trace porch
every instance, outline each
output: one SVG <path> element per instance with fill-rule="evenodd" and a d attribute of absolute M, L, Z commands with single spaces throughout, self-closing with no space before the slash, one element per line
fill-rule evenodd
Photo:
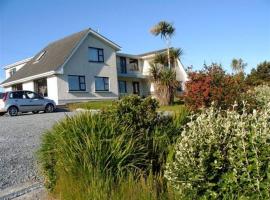
<path fill-rule="evenodd" d="M 118 77 L 118 81 L 119 95 L 120 97 L 132 94 L 136 94 L 140 96 L 145 97 L 150 95 L 150 84 L 148 80 L 147 79 L 126 77 Z"/>

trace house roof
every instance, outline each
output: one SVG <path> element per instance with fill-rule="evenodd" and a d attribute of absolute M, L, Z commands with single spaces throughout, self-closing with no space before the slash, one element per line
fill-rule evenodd
<path fill-rule="evenodd" d="M 154 54 L 162 53 L 168 50 L 165 48 L 164 49 L 160 49 L 158 50 L 152 51 L 137 55 L 137 56 L 142 57 Z"/>
<path fill-rule="evenodd" d="M 34 57 L 28 57 L 30 58 L 26 58 L 22 60 L 20 60 L 16 62 L 5 66 L 4 68 L 5 70 L 8 69 L 15 67 L 22 64 L 26 63 L 32 59 Z"/>
<path fill-rule="evenodd" d="M 6 85 L 18 82 L 28 77 L 34 77 L 41 74 L 46 74 L 50 72 L 56 72 L 68 59 L 76 48 L 85 37 L 90 33 L 101 39 L 113 47 L 118 51 L 121 47 L 119 46 L 103 36 L 89 28 L 79 32 L 66 37 L 56 41 L 49 44 L 25 64 L 25 66 L 20 69 L 12 76 L 0 84 L 2 85 Z"/>

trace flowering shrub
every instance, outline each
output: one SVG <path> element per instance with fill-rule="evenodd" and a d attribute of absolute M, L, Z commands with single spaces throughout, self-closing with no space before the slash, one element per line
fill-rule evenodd
<path fill-rule="evenodd" d="M 212 64 L 211 66 L 205 66 L 204 70 L 198 71 L 193 71 L 189 73 L 189 80 L 186 84 L 186 92 L 184 96 L 184 100 L 186 105 L 195 110 L 202 107 L 210 107 L 213 101 L 215 102 L 215 106 L 224 109 L 228 108 L 236 102 L 241 102 L 242 98 L 240 94 L 245 92 L 247 89 L 244 85 L 244 79 L 243 74 L 236 75 L 232 76 L 233 75 L 226 74 L 222 67 L 216 64 Z"/>
<path fill-rule="evenodd" d="M 270 86 L 266 85 L 260 85 L 256 87 L 255 87 L 253 91 L 251 92 L 252 94 L 255 98 L 256 102 L 258 106 L 262 107 L 266 105 L 270 102 Z"/>
<path fill-rule="evenodd" d="M 251 114 L 247 114 L 245 110 L 240 114 L 234 110 L 230 111 L 221 111 L 214 108 L 203 110 L 201 114 L 197 114 L 187 125 L 180 137 L 175 147 L 175 156 L 173 160 L 167 164 L 167 168 L 165 172 L 165 176 L 178 193 L 185 197 L 192 199 L 270 199 L 270 125 L 270 104 L 259 111 L 255 111 Z"/>

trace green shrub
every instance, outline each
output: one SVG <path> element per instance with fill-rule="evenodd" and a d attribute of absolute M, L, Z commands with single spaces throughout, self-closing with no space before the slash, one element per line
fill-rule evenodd
<path fill-rule="evenodd" d="M 260 85 L 256 87 L 250 92 L 253 97 L 255 98 L 256 102 L 256 103 L 258 106 L 259 107 L 263 107 L 267 105 L 270 101 L 270 86 L 266 85 Z"/>
<path fill-rule="evenodd" d="M 160 115 L 156 112 L 158 105 L 156 101 L 150 98 L 142 99 L 136 96 L 132 96 L 123 98 L 108 109 L 103 111 L 99 114 L 91 115 L 91 113 L 85 112 L 75 116 L 67 118 L 54 126 L 51 130 L 44 134 L 42 141 L 41 148 L 38 153 L 42 171 L 45 177 L 45 186 L 57 195 L 69 194 L 70 199 L 83 199 L 84 193 L 80 197 L 76 196 L 84 191 L 93 199 L 112 199 L 113 192 L 118 193 L 122 190 L 130 190 L 131 193 L 136 193 L 143 189 L 144 184 L 149 183 L 154 183 L 145 189 L 151 191 L 156 195 L 166 193 L 166 187 L 162 181 L 158 181 L 163 175 L 164 167 L 169 153 L 180 131 L 182 124 L 185 123 L 187 112 L 176 117 L 167 117 Z M 125 184 L 138 184 L 134 190 L 125 188 Z M 141 195 L 148 195 L 138 193 L 136 199 L 145 198 Z M 145 182 L 140 181 L 140 177 L 145 177 Z M 69 199 L 68 196 L 62 198 Z M 99 197 L 95 196 L 103 194 Z"/>
<path fill-rule="evenodd" d="M 234 111 L 227 111 L 223 112 L 212 108 L 205 110 L 200 114 L 197 114 L 187 125 L 180 137 L 175 147 L 175 156 L 172 162 L 168 163 L 165 175 L 169 182 L 179 194 L 186 198 L 195 199 L 270 199 L 270 125 L 270 104 L 258 112 L 254 111 L 252 114 L 248 114 L 244 111 L 240 114 Z"/>

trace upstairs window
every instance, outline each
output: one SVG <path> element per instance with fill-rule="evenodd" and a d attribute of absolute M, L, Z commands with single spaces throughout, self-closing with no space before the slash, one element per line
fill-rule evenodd
<path fill-rule="evenodd" d="M 89 62 L 104 62 L 104 50 L 99 48 L 89 47 Z"/>
<path fill-rule="evenodd" d="M 139 68 L 138 61 L 139 60 L 135 59 L 130 58 L 129 60 L 130 70 L 133 71 L 139 71 Z"/>
<path fill-rule="evenodd" d="M 69 91 L 86 91 L 85 76 L 69 75 L 68 77 Z"/>
<path fill-rule="evenodd" d="M 120 69 L 121 73 L 127 73 L 127 69 L 126 58 L 124 57 L 120 57 Z"/>
<path fill-rule="evenodd" d="M 95 77 L 95 91 L 109 91 L 109 78 L 107 77 Z"/>
<path fill-rule="evenodd" d="M 13 68 L 9 71 L 10 77 L 14 75 L 16 72 L 16 68 Z"/>

